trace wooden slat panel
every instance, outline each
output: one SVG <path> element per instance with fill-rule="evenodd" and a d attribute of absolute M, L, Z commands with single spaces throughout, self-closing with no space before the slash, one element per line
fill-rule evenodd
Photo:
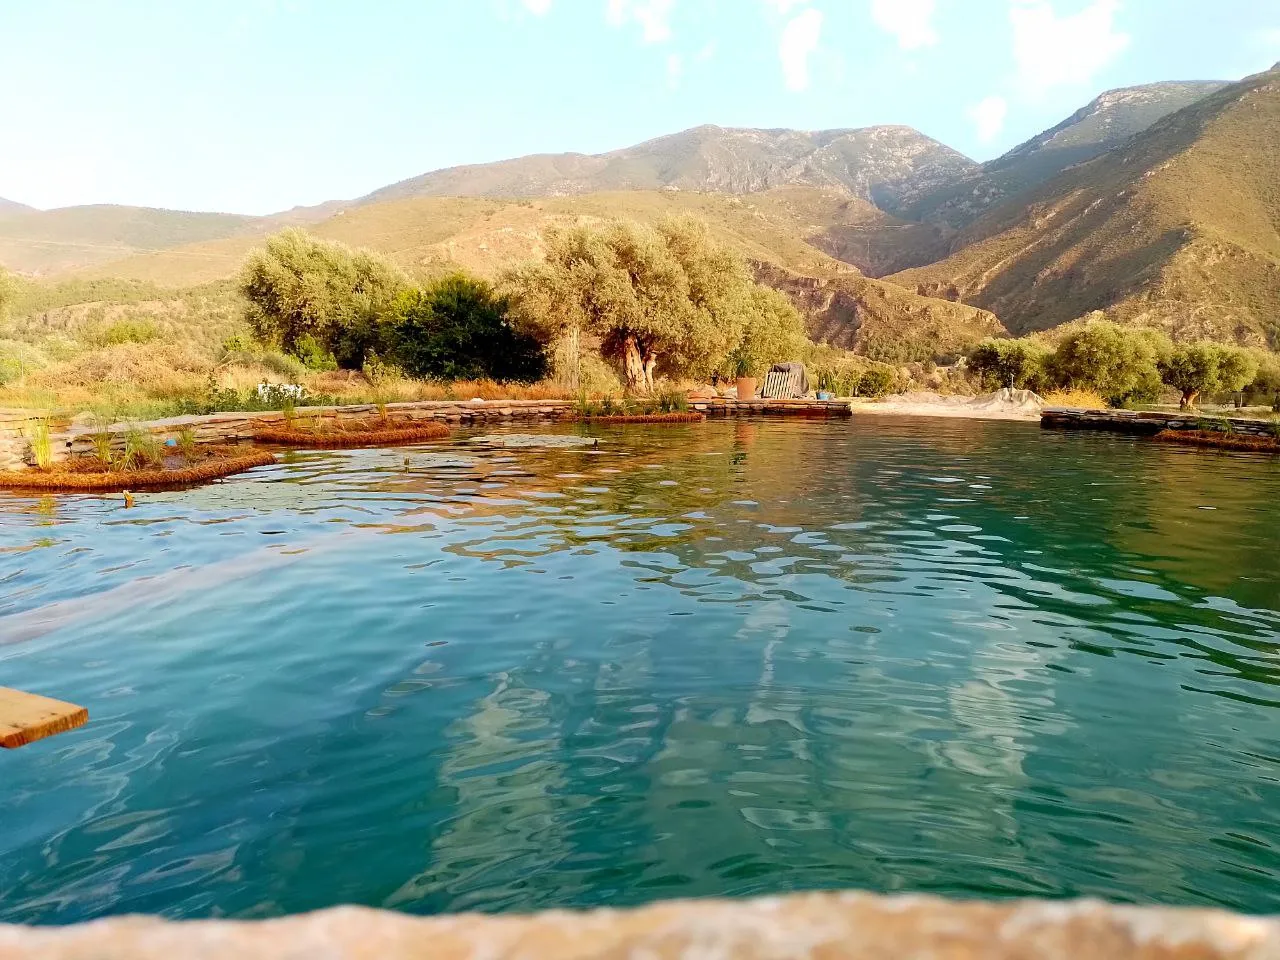
<path fill-rule="evenodd" d="M 60 733 L 74 729 L 86 723 L 88 719 L 88 708 L 4 687 L 0 687 L 0 748 L 15 748 Z"/>

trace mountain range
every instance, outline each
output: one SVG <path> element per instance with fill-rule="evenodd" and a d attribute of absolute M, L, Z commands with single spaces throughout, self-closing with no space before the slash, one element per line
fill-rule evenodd
<path fill-rule="evenodd" d="M 1207 336 L 1277 345 L 1280 318 L 1280 65 L 1237 83 L 1160 83 L 1106 92 L 1052 128 L 983 165 L 909 127 L 889 126 L 809 132 L 702 126 L 601 155 L 553 154 L 438 170 L 360 196 L 263 218 L 100 205 L 39 211 L 0 199 L 0 264 L 27 274 L 128 277 L 178 287 L 228 278 L 260 237 L 286 224 L 304 224 L 320 235 L 380 249 L 412 270 L 431 272 L 459 265 L 491 275 L 518 258 L 538 255 L 540 231 L 550 224 L 619 216 L 648 221 L 672 212 L 699 215 L 755 265 L 758 277 L 788 292 L 809 314 L 812 335 L 863 351 L 944 352 L 977 335 L 1049 329 L 1097 310 L 1126 322 L 1159 324 L 1179 337 Z"/>

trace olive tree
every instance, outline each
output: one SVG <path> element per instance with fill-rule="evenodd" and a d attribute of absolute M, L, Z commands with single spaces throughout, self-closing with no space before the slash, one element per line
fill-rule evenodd
<path fill-rule="evenodd" d="M 377 348 L 381 332 L 381 322 L 398 296 L 409 287 L 409 280 L 399 268 L 370 251 L 352 249 L 342 244 L 320 240 L 299 229 L 290 229 L 269 237 L 264 246 L 251 254 L 240 275 L 239 290 L 248 303 L 246 315 L 256 337 L 296 354 L 308 337 L 333 354 L 341 366 L 354 369 L 362 366 L 367 353 Z"/>
<path fill-rule="evenodd" d="M 1201 395 L 1219 392 L 1232 392 L 1242 389 L 1253 380 L 1258 371 L 1258 360 L 1247 351 L 1233 346 L 1204 341 L 1196 343 L 1177 345 L 1161 363 L 1161 374 L 1165 382 L 1181 392 L 1180 409 L 1193 409 Z"/>
<path fill-rule="evenodd" d="M 1162 386 L 1160 363 L 1172 351 L 1168 339 L 1159 331 L 1121 327 L 1111 322 L 1100 320 L 1091 322 L 1063 337 L 1048 362 L 1051 377 L 1063 386 L 1095 391 L 1114 405 L 1122 405 L 1127 402 L 1158 399 Z"/>
<path fill-rule="evenodd" d="M 725 372 L 732 376 L 760 376 L 772 363 L 797 360 L 802 356 L 807 342 L 803 318 L 788 298 L 780 292 L 768 287 L 756 285 L 749 290 L 745 317 L 740 338 L 728 355 Z"/>
<path fill-rule="evenodd" d="M 604 353 L 618 361 L 628 391 L 648 392 L 657 373 L 679 376 L 710 372 L 739 341 L 752 305 L 752 282 L 742 261 L 713 241 L 705 225 L 689 219 L 670 219 L 653 228 L 630 222 L 614 221 L 597 226 L 582 225 L 550 230 L 545 237 L 546 258 L 510 271 L 502 281 L 519 319 L 545 342 L 563 337 L 574 343 L 585 334 L 599 339 Z"/>
<path fill-rule="evenodd" d="M 1049 352 L 1046 347 L 1035 341 L 1023 339 L 989 338 L 979 343 L 967 356 L 967 367 L 981 379 L 984 386 L 990 389 L 1011 386 L 1021 389 L 1042 390 L 1047 386 L 1046 364 Z"/>

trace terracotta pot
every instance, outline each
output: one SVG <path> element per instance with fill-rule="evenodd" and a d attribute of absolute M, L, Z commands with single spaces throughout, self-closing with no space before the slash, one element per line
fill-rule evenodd
<path fill-rule="evenodd" d="M 738 400 L 749 400 L 754 399 L 757 385 L 757 379 L 753 377 L 738 377 L 736 381 Z"/>

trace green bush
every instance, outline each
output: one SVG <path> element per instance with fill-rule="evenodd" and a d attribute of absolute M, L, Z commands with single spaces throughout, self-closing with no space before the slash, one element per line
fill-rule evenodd
<path fill-rule="evenodd" d="M 893 392 L 896 381 L 894 373 L 888 367 L 874 367 L 867 370 L 860 375 L 855 386 L 850 391 L 851 396 L 878 398 Z"/>
<path fill-rule="evenodd" d="M 144 343 L 159 339 L 162 335 L 161 329 L 153 319 L 145 317 L 125 317 L 116 320 L 94 332 L 90 341 L 99 346 L 108 346 L 129 343 Z"/>
<path fill-rule="evenodd" d="M 546 376 L 547 360 L 543 346 L 531 335 L 516 329 L 508 319 L 509 301 L 495 292 L 489 283 L 459 273 L 444 277 L 423 288 L 403 294 L 393 308 L 385 339 L 388 358 L 410 376 L 446 380 L 492 379 L 501 382 L 534 382 Z"/>
<path fill-rule="evenodd" d="M 318 372 L 332 371 L 338 369 L 338 363 L 332 352 L 325 349 L 312 335 L 306 334 L 298 338 L 294 345 L 293 353 L 307 370 Z"/>
<path fill-rule="evenodd" d="M 969 369 L 977 375 L 985 388 L 993 390 L 1009 386 L 1043 392 L 1050 388 L 1050 381 L 1046 365 L 1049 357 L 1048 349 L 1036 341 L 992 338 L 982 341 L 972 350 L 967 361 Z"/>

